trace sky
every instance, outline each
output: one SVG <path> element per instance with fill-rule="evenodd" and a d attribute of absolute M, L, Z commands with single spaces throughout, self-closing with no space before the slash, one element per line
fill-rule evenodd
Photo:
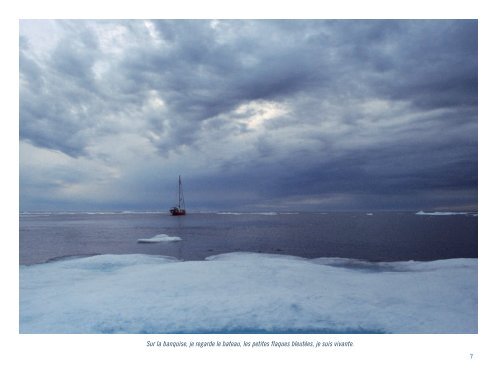
<path fill-rule="evenodd" d="M 175 204 L 178 175 L 182 175 L 187 211 L 218 211 L 463 210 L 477 210 L 478 188 L 478 28 L 476 20 L 128 20 L 21 20 L 19 24 L 19 134 L 20 210 L 137 210 L 166 211 Z"/>

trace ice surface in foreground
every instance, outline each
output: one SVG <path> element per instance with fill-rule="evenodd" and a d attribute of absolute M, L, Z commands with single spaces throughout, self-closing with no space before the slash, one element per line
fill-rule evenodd
<path fill-rule="evenodd" d="M 310 260 L 296 257 L 250 253 L 231 253 L 211 257 L 204 261 L 179 261 L 169 257 L 141 255 L 103 255 L 20 267 L 20 333 L 27 333 L 322 333 L 364 333 L 381 332 L 404 333 L 477 333 L 477 259 L 455 259 L 427 262 L 401 262 L 373 263 L 351 259 L 326 258 Z"/>
<path fill-rule="evenodd" d="M 170 236 L 166 234 L 160 234 L 150 238 L 148 238 L 138 239 L 138 243 L 152 243 L 171 242 L 179 241 L 183 240 L 180 237 Z"/>

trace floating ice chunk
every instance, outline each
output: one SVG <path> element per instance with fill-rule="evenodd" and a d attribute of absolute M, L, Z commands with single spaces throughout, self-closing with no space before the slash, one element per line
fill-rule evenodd
<path fill-rule="evenodd" d="M 421 210 L 422 211 L 417 212 L 416 215 L 425 215 L 440 216 L 459 215 L 466 215 L 469 213 L 465 212 L 425 212 Z"/>
<path fill-rule="evenodd" d="M 373 216 L 373 213 L 366 213 L 367 216 Z"/>
<path fill-rule="evenodd" d="M 150 238 L 148 238 L 138 239 L 137 243 L 152 243 L 171 242 L 179 241 L 183 240 L 180 237 L 170 236 L 166 234 L 160 234 Z"/>

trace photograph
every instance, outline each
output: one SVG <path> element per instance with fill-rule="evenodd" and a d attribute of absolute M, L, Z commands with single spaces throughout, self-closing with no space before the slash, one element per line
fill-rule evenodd
<path fill-rule="evenodd" d="M 442 334 L 478 334 L 478 19 L 19 19 L 19 334 L 164 334 L 177 335 Z"/>

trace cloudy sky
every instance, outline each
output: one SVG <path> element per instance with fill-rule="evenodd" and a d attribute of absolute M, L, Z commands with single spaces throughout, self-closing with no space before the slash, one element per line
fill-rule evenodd
<path fill-rule="evenodd" d="M 323 21 L 319 20 L 257 21 L 200 20 L 186 21 L 51 21 L 21 20 L 20 25 L 19 55 L 20 69 L 20 210 L 166 210 L 175 203 L 177 176 L 182 173 L 187 210 L 468 210 L 477 208 L 478 131 L 477 120 L 478 40 L 477 21 Z"/>

